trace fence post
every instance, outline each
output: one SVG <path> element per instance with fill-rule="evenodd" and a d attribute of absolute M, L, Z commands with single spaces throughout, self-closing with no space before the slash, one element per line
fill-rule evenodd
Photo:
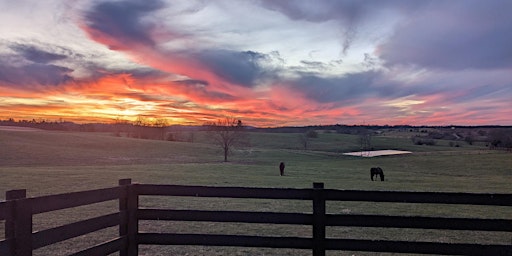
<path fill-rule="evenodd" d="M 138 220 L 136 214 L 138 207 L 138 194 L 136 193 L 135 186 L 131 183 L 131 179 L 119 179 L 119 184 L 122 188 L 121 193 L 119 199 L 119 209 L 121 217 L 119 232 L 119 236 L 126 236 L 127 240 L 127 243 L 125 247 L 121 248 L 120 252 L 120 256 L 134 256 L 138 255 L 138 245 L 136 240 L 136 236 L 138 232 Z"/>
<path fill-rule="evenodd" d="M 121 190 L 119 198 L 119 207 L 120 217 L 119 236 L 122 237 L 127 236 L 128 222 L 127 202 L 128 194 L 128 187 L 131 183 L 131 179 L 120 179 L 119 182 L 119 186 L 121 186 Z M 120 256 L 128 256 L 128 252 L 129 242 L 127 238 L 127 240 L 126 245 L 121 248 L 120 251 Z"/>
<path fill-rule="evenodd" d="M 325 199 L 324 183 L 313 183 L 313 256 L 325 256 L 325 252 L 326 222 L 326 204 Z"/>
<path fill-rule="evenodd" d="M 26 198 L 26 190 L 11 190 L 6 192 L 7 212 L 6 211 L 5 228 L 4 230 L 5 234 L 5 239 L 9 241 L 10 247 L 10 255 L 13 256 L 15 255 L 15 229 L 16 231 L 15 222 L 17 215 L 15 205 L 15 200 L 19 199 Z"/>
<path fill-rule="evenodd" d="M 137 188 L 137 184 L 131 184 L 128 188 L 128 199 L 127 203 L 128 213 L 128 225 L 127 229 L 128 235 L 128 256 L 138 256 L 138 243 L 137 239 L 138 231 L 138 220 L 137 213 L 139 205 L 139 200 Z"/>
<path fill-rule="evenodd" d="M 6 201 L 8 201 L 9 209 L 6 217 L 5 226 L 5 238 L 10 240 L 11 255 L 22 256 L 32 256 L 32 211 L 30 199 L 26 199 L 26 190 L 11 190 L 6 192 Z"/>

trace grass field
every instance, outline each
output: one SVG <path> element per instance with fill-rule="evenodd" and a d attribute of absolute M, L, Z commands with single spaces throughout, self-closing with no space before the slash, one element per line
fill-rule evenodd
<path fill-rule="evenodd" d="M 313 182 L 324 182 L 326 188 L 345 189 L 407 191 L 484 192 L 512 193 L 512 153 L 487 150 L 483 145 L 450 147 L 448 141 L 438 141 L 435 146 L 415 145 L 408 138 L 382 135 L 373 138 L 373 146 L 377 149 L 391 149 L 413 151 L 408 155 L 365 158 L 344 156 L 340 153 L 359 150 L 357 136 L 332 133 L 320 133 L 319 138 L 313 139 L 308 150 L 303 150 L 297 138 L 299 134 L 277 133 L 250 133 L 250 146 L 234 150 L 229 162 L 224 163 L 222 153 L 218 147 L 207 140 L 208 135 L 197 133 L 194 143 L 160 141 L 115 137 L 110 134 L 37 131 L 5 131 L 0 131 L 0 199 L 4 199 L 6 190 L 26 188 L 29 196 L 35 196 L 115 186 L 120 178 L 129 178 L 139 183 L 233 186 L 310 188 Z M 345 203 L 328 205 L 328 212 L 365 213 L 376 213 L 385 209 L 389 214 L 439 216 L 447 215 L 495 218 L 511 218 L 512 210 L 505 207 L 466 207 L 462 208 L 391 204 Z M 427 240 L 442 241 L 465 241 L 469 236 L 476 241 L 490 241 L 508 244 L 512 242 L 511 233 L 488 234 L 484 232 L 471 233 L 463 232 L 420 231 L 412 230 L 406 234 L 401 230 L 371 229 L 337 228 L 328 231 L 328 235 L 355 238 L 390 238 L 414 239 L 428 232 Z M 174 208 L 240 209 L 270 211 L 310 211 L 310 205 L 292 201 L 278 203 L 264 200 L 244 201 L 194 200 L 178 198 L 158 198 L 145 200 L 141 198 L 143 206 L 155 206 L 170 205 Z M 217 248 L 173 246 L 142 248 L 141 255 L 310 255 L 310 251 Z M 276 226 L 228 224 L 221 225 L 207 223 L 207 231 L 216 233 L 245 234 L 297 235 L 310 236 L 311 228 L 297 228 L 284 225 Z M 51 227 L 88 216 L 98 215 L 100 210 L 113 206 L 110 202 L 92 207 L 67 210 L 38 217 L 35 221 L 36 229 Z M 165 223 L 157 226 L 141 223 L 141 230 L 164 229 L 168 231 L 193 232 L 206 229 L 195 224 Z M 65 255 L 74 249 L 66 242 L 36 251 L 35 255 Z M 386 174 L 386 182 L 370 182 L 369 168 L 373 166 L 381 166 Z M 286 163 L 286 176 L 279 177 L 278 163 L 282 161 Z M 79 244 L 93 243 L 95 238 L 87 237 L 80 240 Z M 329 255 L 364 255 L 352 252 L 337 253 Z M 107 230 L 99 236 L 109 236 L 116 232 Z M 3 234 L 2 224 L 0 238 Z"/>

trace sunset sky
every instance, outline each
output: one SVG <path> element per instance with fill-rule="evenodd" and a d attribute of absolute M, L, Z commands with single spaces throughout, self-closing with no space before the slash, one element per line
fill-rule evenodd
<path fill-rule="evenodd" d="M 82 122 L 111 122 L 116 119 L 132 121 L 140 117 L 148 119 L 165 119 L 171 124 L 201 124 L 227 116 L 242 119 L 246 125 L 270 126 L 345 124 L 412 125 L 512 125 L 512 0 L 395 1 L 313 0 L 281 1 L 267 0 L 218 0 L 214 1 L 102 0 L 0 0 L 0 119 L 8 118 Z"/>

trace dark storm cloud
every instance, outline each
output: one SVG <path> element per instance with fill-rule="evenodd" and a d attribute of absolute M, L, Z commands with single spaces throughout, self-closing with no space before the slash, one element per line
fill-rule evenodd
<path fill-rule="evenodd" d="M 299 91 L 306 97 L 319 103 L 334 103 L 341 106 L 360 103 L 368 99 L 374 99 L 378 102 L 410 97 L 420 98 L 443 94 L 447 94 L 452 95 L 451 100 L 462 102 L 468 100 L 487 97 L 503 89 L 504 86 L 497 86 L 493 84 L 489 86 L 477 84 L 473 85 L 472 88 L 461 93 L 461 88 L 465 88 L 470 81 L 465 80 L 459 81 L 450 81 L 448 77 L 446 81 L 437 81 L 433 78 L 406 83 L 394 80 L 393 74 L 388 72 L 378 71 L 366 71 L 357 73 L 351 73 L 341 76 L 323 76 L 318 73 L 306 73 L 300 72 L 296 73 L 298 78 L 284 82 L 290 86 L 295 90 Z"/>
<path fill-rule="evenodd" d="M 485 84 L 476 84 L 467 86 L 462 90 L 456 91 L 455 89 L 452 94 L 456 96 L 451 97 L 451 102 L 456 103 L 460 103 L 476 101 L 482 99 L 493 99 L 493 98 L 497 101 L 507 97 L 511 98 L 512 94 L 510 88 L 512 84 L 504 85 L 497 84 L 492 82 L 493 81 L 489 81 Z"/>
<path fill-rule="evenodd" d="M 257 80 L 269 74 L 265 67 L 266 62 L 270 61 L 270 56 L 268 55 L 251 51 L 243 51 L 245 52 L 226 50 L 214 50 L 212 49 L 193 54 L 189 57 L 196 58 L 200 62 L 202 66 L 226 81 L 235 84 L 249 87 L 255 85 Z"/>
<path fill-rule="evenodd" d="M 74 71 L 64 65 L 53 64 L 52 62 L 62 60 L 68 60 L 68 55 L 72 55 L 71 51 L 66 49 L 54 46 L 37 43 L 33 44 L 28 44 L 20 42 L 5 41 L 1 42 L 14 52 L 14 54 L 8 54 L 0 56 L 0 82 L 21 87 L 38 85 L 51 86 L 59 85 L 73 80 L 71 73 Z"/>
<path fill-rule="evenodd" d="M 32 63 L 19 66 L 13 66 L 8 63 L 4 63 L 0 62 L 0 81 L 17 86 L 47 85 L 59 85 L 73 80 L 70 74 L 73 70 L 65 67 L 49 64 Z"/>
<path fill-rule="evenodd" d="M 169 74 L 165 72 L 155 69 L 148 67 L 142 67 L 138 68 L 128 69 L 123 69 L 111 70 L 107 73 L 116 74 L 121 74 L 125 73 L 130 74 L 135 78 L 140 79 L 146 79 L 144 80 L 154 79 L 158 80 L 159 79 L 164 79 L 169 77 Z"/>
<path fill-rule="evenodd" d="M 116 42 L 126 42 L 136 43 L 152 47 L 155 43 L 150 34 L 154 24 L 143 21 L 143 18 L 152 12 L 161 8 L 165 5 L 161 1 L 155 0 L 148 0 L 146 1 L 126 1 L 102 2 L 96 5 L 90 10 L 85 13 L 85 19 L 88 27 L 95 33 L 99 33 L 103 36 L 107 36 L 116 39 Z M 108 45 L 113 48 L 119 47 L 119 45 Z"/>
<path fill-rule="evenodd" d="M 158 53 L 171 59 L 175 56 L 196 62 L 204 69 L 209 71 L 228 83 L 249 87 L 254 85 L 258 79 L 265 75 L 266 70 L 263 66 L 269 57 L 267 55 L 251 51 L 240 51 L 221 49 L 190 49 L 185 51 L 175 52 L 166 52 L 156 46 L 161 43 L 158 39 L 152 37 L 151 32 L 156 23 L 148 21 L 151 13 L 164 7 L 164 3 L 154 0 L 145 2 L 133 1 L 105 2 L 96 5 L 84 14 L 89 34 L 96 40 L 108 45 L 111 49 L 115 49 L 135 51 L 137 47 L 132 47 L 135 45 L 153 48 Z M 179 33 L 175 31 L 166 31 L 165 33 L 180 37 Z"/>
<path fill-rule="evenodd" d="M 356 102 L 362 98 L 365 98 L 377 92 L 372 89 L 375 80 L 379 77 L 379 73 L 371 71 L 373 72 L 367 72 L 350 74 L 340 77 L 323 77 L 311 74 L 302 76 L 292 82 L 293 88 L 299 90 L 307 97 L 318 102 L 327 103 L 340 102 L 344 103 L 351 102 Z"/>
<path fill-rule="evenodd" d="M 33 62 L 38 63 L 44 64 L 50 62 L 58 60 L 66 59 L 67 55 L 62 54 L 54 53 L 44 50 L 32 45 L 17 44 L 13 44 L 10 48 L 15 51 L 26 59 Z"/>
<path fill-rule="evenodd" d="M 388 65 L 405 64 L 411 64 L 423 67 L 455 70 L 472 68 L 479 69 L 488 69 L 508 67 L 512 67 L 512 23 L 510 17 L 510 10 L 512 10 L 512 1 L 502 0 L 494 0 L 492 1 L 436 1 L 399 25 L 394 35 L 380 47 L 380 57 L 385 60 Z"/>
<path fill-rule="evenodd" d="M 215 102 L 219 102 L 236 100 L 236 97 L 232 95 L 226 93 L 213 91 L 210 87 L 208 81 L 188 79 L 190 80 L 182 80 L 174 81 L 168 86 L 171 86 L 178 91 L 190 97 L 200 101 L 207 99 L 207 101 Z"/>
<path fill-rule="evenodd" d="M 204 80 L 200 80 L 188 79 L 186 80 L 181 80 L 175 81 L 173 82 L 182 85 L 191 85 L 189 86 L 201 85 L 206 86 L 210 84 L 206 81 Z"/>
<path fill-rule="evenodd" d="M 123 69 L 116 69 L 108 68 L 101 64 L 94 61 L 91 57 L 87 58 L 83 55 L 75 52 L 68 48 L 52 45 L 47 45 L 38 43 L 32 44 L 28 44 L 20 42 L 14 42 L 2 41 L 8 48 L 14 51 L 14 54 L 8 54 L 0 56 L 0 80 L 8 84 L 20 86 L 43 85 L 59 85 L 71 81 L 95 81 L 103 77 L 114 74 L 128 74 L 137 79 L 165 79 L 169 78 L 169 74 L 152 68 L 146 67 Z M 72 76 L 73 68 L 69 67 L 80 67 L 81 72 L 86 72 L 87 75 L 82 75 L 79 79 Z M 59 64 L 52 63 L 59 60 Z"/>

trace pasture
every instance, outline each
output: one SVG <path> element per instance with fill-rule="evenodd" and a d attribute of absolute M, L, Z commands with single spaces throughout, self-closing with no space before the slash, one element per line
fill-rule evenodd
<path fill-rule="evenodd" d="M 402 191 L 484 192 L 512 193 L 512 155 L 506 152 L 488 150 L 481 144 L 450 147 L 449 142 L 440 140 L 435 146 L 415 145 L 406 137 L 380 135 L 373 138 L 373 146 L 377 149 L 392 149 L 409 151 L 413 154 L 364 158 L 341 155 L 345 153 L 359 150 L 357 136 L 332 133 L 320 133 L 318 138 L 312 139 L 308 150 L 303 150 L 297 138 L 298 134 L 288 133 L 249 133 L 250 145 L 233 151 L 229 162 L 225 163 L 219 147 L 208 140 L 208 135 L 200 132 L 194 136 L 194 143 L 147 140 L 119 137 L 104 133 L 90 133 L 0 130 L 0 199 L 4 199 L 6 190 L 27 188 L 28 196 L 35 196 L 115 186 L 118 179 L 127 178 L 142 183 L 228 186 L 309 188 L 315 182 L 324 182 L 326 188 L 371 190 Z M 328 205 L 327 212 L 368 213 L 387 212 L 391 214 L 431 216 L 452 215 L 466 217 L 511 218 L 512 210 L 507 208 L 467 207 L 463 209 L 406 206 L 398 204 L 356 204 L 346 203 L 342 205 Z M 293 201 L 277 204 L 271 201 L 259 200 L 251 201 L 231 200 L 227 203 L 212 199 L 207 201 L 176 198 L 157 198 L 144 201 L 141 205 L 193 209 L 228 209 L 235 206 L 239 209 L 273 211 L 307 211 L 308 207 Z M 155 247 L 141 249 L 142 255 L 298 255 L 310 255 L 309 251 L 216 248 L 175 246 L 171 247 Z M 291 229 L 285 225 L 274 226 L 225 224 L 221 225 L 208 225 L 208 232 L 232 234 L 285 234 L 290 232 L 298 236 L 311 233 L 309 229 Z M 36 227 L 50 227 L 89 216 L 95 216 L 97 212 L 112 206 L 106 203 L 90 208 L 46 214 L 34 220 Z M 429 235 L 431 240 L 467 241 L 468 237 L 472 240 L 485 242 L 488 238 L 505 244 L 512 243 L 510 233 L 494 234 L 436 231 Z M 329 231 L 329 235 L 355 238 L 382 237 L 382 230 L 375 228 L 356 229 L 352 228 L 339 228 Z M 167 229 L 192 231 L 205 228 L 194 224 L 167 223 L 157 226 L 148 226 L 141 222 L 141 230 Z M 36 251 L 36 255 L 65 255 L 73 251 L 65 242 Z M 371 166 L 380 166 L 385 172 L 386 182 L 371 181 L 369 170 Z M 414 239 L 425 231 L 412 231 L 406 235 L 397 230 L 386 231 L 384 236 Z M 280 177 L 278 165 L 282 161 L 286 163 L 285 176 Z M 93 236 L 77 240 L 79 244 L 94 243 Z M 106 230 L 97 236 L 107 236 L 112 230 Z M 361 253 L 346 252 L 347 256 Z M 3 224 L 0 228 L 0 236 L 3 235 Z"/>

